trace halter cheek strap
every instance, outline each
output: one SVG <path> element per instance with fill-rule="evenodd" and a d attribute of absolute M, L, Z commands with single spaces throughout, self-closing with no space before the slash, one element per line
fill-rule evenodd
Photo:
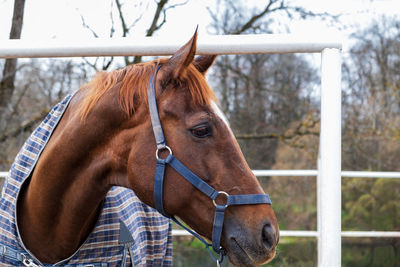
<path fill-rule="evenodd" d="M 220 244 L 224 220 L 225 211 L 229 206 L 234 205 L 265 204 L 271 205 L 271 200 L 267 194 L 230 195 L 223 191 L 218 191 L 206 183 L 189 169 L 172 154 L 172 151 L 166 144 L 161 123 L 159 118 L 156 100 L 154 81 L 161 66 L 162 65 L 158 65 L 154 75 L 150 78 L 148 90 L 148 102 L 153 131 L 157 145 L 156 156 L 156 164 L 154 190 L 154 198 L 155 208 L 163 215 L 171 219 L 205 244 L 207 249 L 212 257 L 218 264 L 222 262 L 225 252 Z M 216 208 L 214 216 L 212 235 L 212 244 L 207 242 L 198 234 L 185 226 L 173 216 L 166 214 L 163 205 L 163 190 L 164 176 L 166 164 L 170 166 L 191 184 L 211 199 Z M 216 198 L 221 195 L 225 195 L 225 204 L 216 204 Z M 168 150 L 169 154 L 166 158 L 160 158 L 158 152 L 162 150 Z M 213 250 L 220 255 L 218 260 L 211 252 L 209 247 L 212 246 Z"/>
<path fill-rule="evenodd" d="M 151 120 L 153 130 L 157 146 L 157 150 L 166 148 L 166 144 L 160 120 L 156 101 L 155 88 L 154 80 L 157 76 L 158 72 L 162 65 L 158 65 L 156 69 L 155 74 L 150 77 L 148 89 L 147 91 L 148 95 L 148 102 Z M 158 150 L 156 153 L 156 157 L 158 158 Z"/>

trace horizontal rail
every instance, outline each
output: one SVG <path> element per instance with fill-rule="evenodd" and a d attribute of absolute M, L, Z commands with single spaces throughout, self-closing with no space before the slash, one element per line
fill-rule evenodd
<path fill-rule="evenodd" d="M 283 237 L 318 237 L 319 235 L 320 234 L 316 231 L 308 231 L 296 230 L 298 231 L 292 230 L 280 230 L 279 233 L 280 236 Z"/>
<path fill-rule="evenodd" d="M 319 171 L 315 170 L 253 170 L 254 175 L 259 176 L 317 176 Z M 381 172 L 359 171 L 342 171 L 341 174 L 342 177 L 351 178 L 400 178 L 400 172 Z"/>
<path fill-rule="evenodd" d="M 254 176 L 317 176 L 318 172 L 317 170 L 253 170 Z M 353 178 L 400 178 L 400 172 L 380 172 L 358 171 L 342 171 L 341 173 L 342 177 Z M 7 172 L 0 172 L 0 178 L 6 177 Z"/>
<path fill-rule="evenodd" d="M 301 231 L 281 230 L 280 233 L 280 237 L 318 237 L 318 232 L 316 231 Z M 175 229 L 172 230 L 172 235 L 175 236 L 191 236 L 191 234 L 185 230 Z"/>
<path fill-rule="evenodd" d="M 365 237 L 388 238 L 400 238 L 400 232 L 388 231 L 343 231 L 342 233 L 342 237 Z"/>
<path fill-rule="evenodd" d="M 400 232 L 388 231 L 342 231 L 341 234 L 342 237 L 349 237 L 360 238 L 364 237 L 383 238 L 400 238 Z M 292 230 L 281 230 L 280 232 L 280 236 L 283 237 L 318 237 L 319 235 L 318 231 L 312 231 Z M 177 230 L 173 229 L 172 231 L 172 235 L 175 236 L 189 236 L 192 235 L 185 230 Z"/>
<path fill-rule="evenodd" d="M 60 40 L 56 39 L 46 40 L 4 40 L 0 42 L 0 58 L 20 58 L 43 57 L 83 57 L 112 56 L 132 56 L 136 55 L 141 56 L 163 56 L 172 54 L 187 41 L 188 38 L 184 39 L 179 38 L 144 37 L 140 38 L 100 38 L 84 40 Z M 197 49 L 197 54 L 253 54 L 284 53 L 319 53 L 326 48 L 333 48 L 342 49 L 341 37 L 336 34 L 329 35 L 325 38 L 315 35 L 310 36 L 290 34 L 260 34 L 238 35 L 206 35 L 200 34 L 198 38 Z"/>
<path fill-rule="evenodd" d="M 342 177 L 361 178 L 400 178 L 400 172 L 380 172 L 356 171 L 342 171 Z"/>
<path fill-rule="evenodd" d="M 254 175 L 257 176 L 317 176 L 318 172 L 317 170 L 253 170 Z"/>

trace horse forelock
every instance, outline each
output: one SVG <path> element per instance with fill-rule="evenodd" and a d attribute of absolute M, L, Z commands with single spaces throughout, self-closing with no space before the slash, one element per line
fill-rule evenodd
<path fill-rule="evenodd" d="M 190 91 L 192 95 L 192 99 L 194 100 L 195 104 L 211 106 L 209 105 L 216 100 L 216 96 L 214 92 L 209 86 L 203 74 L 199 72 L 193 64 L 190 64 L 188 70 L 189 76 L 188 80 Z"/>
<path fill-rule="evenodd" d="M 158 64 L 166 64 L 168 59 L 162 59 L 144 63 L 130 65 L 122 69 L 119 69 L 109 72 L 104 71 L 97 73 L 93 80 L 83 86 L 82 89 L 86 91 L 80 107 L 80 115 L 82 119 L 86 118 L 89 113 L 102 96 L 109 90 L 115 86 L 119 86 L 120 107 L 129 117 L 134 113 L 136 101 L 147 101 L 147 91 L 150 77 L 154 74 Z M 215 94 L 206 81 L 203 74 L 199 72 L 192 63 L 187 68 L 183 77 L 181 77 L 177 84 L 181 86 L 185 86 L 190 92 L 193 105 L 210 106 L 216 98 Z"/>

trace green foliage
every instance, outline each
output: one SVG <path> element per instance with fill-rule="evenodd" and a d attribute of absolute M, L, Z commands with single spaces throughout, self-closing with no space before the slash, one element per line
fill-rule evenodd
<path fill-rule="evenodd" d="M 365 231 L 370 230 L 393 231 L 400 230 L 400 180 L 382 178 L 378 179 L 344 179 L 342 188 L 343 194 L 343 228 L 346 230 L 361 230 Z"/>
<path fill-rule="evenodd" d="M 274 259 L 268 264 L 262 266 L 275 267 L 284 267 L 288 266 L 301 267 L 305 267 L 316 266 L 317 259 L 316 240 L 312 238 L 281 238 L 280 244 L 278 246 L 277 253 Z M 214 267 L 215 263 L 213 262 L 205 249 L 203 244 L 196 240 L 189 240 L 182 242 L 174 242 L 174 267 L 189 266 Z M 234 267 L 231 265 L 226 258 L 221 266 L 228 267 Z"/>
<path fill-rule="evenodd" d="M 347 267 L 351 267 L 355 266 L 360 267 L 396 267 L 400 265 L 400 252 L 399 248 L 400 244 L 399 240 L 394 239 L 380 240 L 378 243 L 376 239 L 363 238 L 355 240 L 352 238 L 347 241 L 345 239 L 342 249 L 342 266 Z"/>
<path fill-rule="evenodd" d="M 348 238 L 344 240 L 342 251 L 342 267 L 396 267 L 400 265 L 400 239 L 382 239 L 378 242 L 375 238 Z M 317 266 L 317 241 L 313 238 L 297 238 L 283 237 L 280 241 L 275 258 L 269 263 L 262 266 L 269 267 L 310 267 Z M 176 237 L 174 243 L 174 267 L 189 266 L 214 267 L 215 263 L 211 259 L 204 247 L 199 241 L 189 238 L 185 241 L 176 242 Z M 234 267 L 226 259 L 221 266 L 226 267 Z"/>
<path fill-rule="evenodd" d="M 264 266 L 275 267 L 293 266 L 300 267 L 304 267 L 317 266 L 317 241 L 313 238 L 281 238 L 280 245 L 279 243 L 276 256 L 271 263 Z"/>
<path fill-rule="evenodd" d="M 269 194 L 273 203 L 273 208 L 277 218 L 280 229 L 291 230 L 315 230 L 317 227 L 316 223 L 317 219 L 316 206 L 317 208 L 316 193 L 316 186 L 315 177 L 303 177 L 299 179 L 298 177 L 274 177 L 270 178 L 264 177 L 260 177 L 259 180 L 265 192 Z"/>

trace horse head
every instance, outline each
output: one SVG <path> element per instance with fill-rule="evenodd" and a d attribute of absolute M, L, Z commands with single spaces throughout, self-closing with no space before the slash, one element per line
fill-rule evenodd
<path fill-rule="evenodd" d="M 213 63 L 217 56 L 199 56 L 195 58 L 197 33 L 192 39 L 177 51 L 171 58 L 154 61 L 150 86 L 154 87 L 159 117 L 168 147 L 157 151 L 149 109 L 146 102 L 142 109 L 136 108 L 135 113 L 132 117 L 135 139 L 131 146 L 127 166 L 129 184 L 142 201 L 154 207 L 156 206 L 154 194 L 154 174 L 156 167 L 156 156 L 165 159 L 171 153 L 203 181 L 219 192 L 213 200 L 185 179 L 173 168 L 166 166 L 162 189 L 162 207 L 165 214 L 178 217 L 198 233 L 211 240 L 214 229 L 214 216 L 216 205 L 225 206 L 227 196 L 264 194 L 263 190 L 247 164 L 226 118 L 217 105 L 215 96 L 205 80 L 205 73 Z M 268 203 L 229 206 L 226 210 L 221 237 L 221 246 L 235 265 L 242 266 L 257 266 L 269 261 L 274 257 L 279 237 L 277 222 L 270 204 Z"/>

